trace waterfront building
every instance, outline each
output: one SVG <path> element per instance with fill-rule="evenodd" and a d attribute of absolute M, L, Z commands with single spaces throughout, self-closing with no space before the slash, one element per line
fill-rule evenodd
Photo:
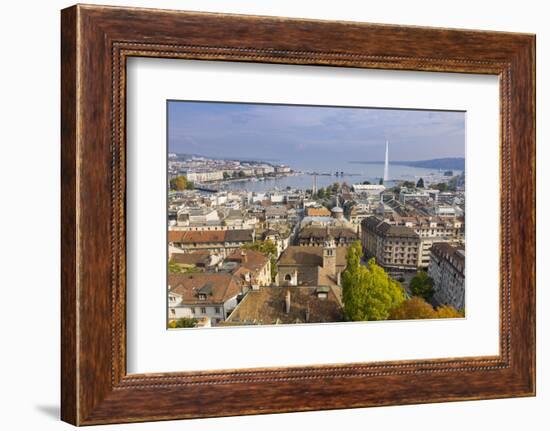
<path fill-rule="evenodd" d="M 363 194 L 369 196 L 378 196 L 386 190 L 386 188 L 384 185 L 372 184 L 352 184 L 352 191 L 358 194 Z"/>
<path fill-rule="evenodd" d="M 219 170 L 215 170 L 205 169 L 206 170 L 186 171 L 188 170 L 180 171 L 181 174 L 185 176 L 187 180 L 195 183 L 199 183 L 217 181 L 223 180 L 224 171 Z"/>

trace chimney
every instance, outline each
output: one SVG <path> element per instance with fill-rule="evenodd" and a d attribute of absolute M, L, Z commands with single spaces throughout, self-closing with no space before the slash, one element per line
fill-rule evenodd
<path fill-rule="evenodd" d="M 288 290 L 287 289 L 285 296 L 285 313 L 288 314 L 290 313 L 291 297 L 290 291 Z"/>
<path fill-rule="evenodd" d="M 246 263 L 247 261 L 247 254 L 245 250 L 242 250 L 241 253 L 241 261 L 242 263 Z"/>

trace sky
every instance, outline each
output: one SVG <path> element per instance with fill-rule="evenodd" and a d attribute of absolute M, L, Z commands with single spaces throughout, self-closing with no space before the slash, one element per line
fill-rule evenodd
<path fill-rule="evenodd" d="M 169 152 L 198 154 L 212 157 L 263 160 L 285 163 L 294 162 L 299 165 L 316 160 L 361 161 L 379 161 L 384 159 L 385 140 L 390 142 L 390 160 L 399 161 L 423 160 L 447 157 L 464 157 L 465 147 L 465 113 L 452 111 L 432 111 L 388 109 L 255 104 L 207 102 L 168 101 L 168 140 Z"/>

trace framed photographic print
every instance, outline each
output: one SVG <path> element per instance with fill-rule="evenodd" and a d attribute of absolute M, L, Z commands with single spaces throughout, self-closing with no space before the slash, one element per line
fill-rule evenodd
<path fill-rule="evenodd" d="M 330 409 L 535 395 L 535 36 L 520 34 L 80 5 L 62 10 L 62 420 L 78 425 Z"/>

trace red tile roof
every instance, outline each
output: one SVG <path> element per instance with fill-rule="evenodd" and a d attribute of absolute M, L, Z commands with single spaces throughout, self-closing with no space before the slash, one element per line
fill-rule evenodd
<path fill-rule="evenodd" d="M 187 304 L 220 304 L 237 295 L 241 292 L 241 286 L 237 278 L 230 274 L 226 273 L 203 273 L 181 274 L 174 274 L 170 273 L 168 276 L 168 283 L 171 288 L 170 292 L 176 293 L 182 297 L 182 303 Z M 205 293 L 206 299 L 199 299 L 199 293 Z"/>

